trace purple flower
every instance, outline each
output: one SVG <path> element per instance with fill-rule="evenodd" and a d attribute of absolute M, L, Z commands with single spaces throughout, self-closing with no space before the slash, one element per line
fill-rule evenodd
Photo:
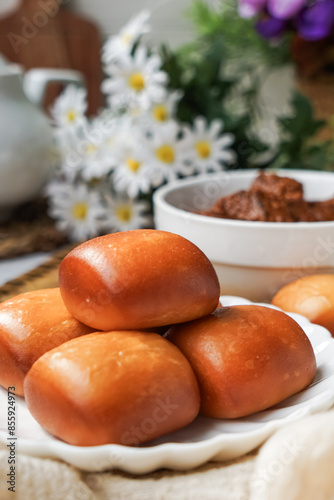
<path fill-rule="evenodd" d="M 267 17 L 262 20 L 259 20 L 256 25 L 257 30 L 263 37 L 268 38 L 277 38 L 283 33 L 285 29 L 287 24 L 285 20 L 273 18 L 274 17 Z"/>
<path fill-rule="evenodd" d="M 310 41 L 320 40 L 330 35 L 334 26 L 334 0 L 321 0 L 309 7 L 304 9 L 297 17 L 296 23 L 298 34 L 304 39 Z"/>
<path fill-rule="evenodd" d="M 270 14 L 274 17 L 278 19 L 291 19 L 305 6 L 306 0 L 268 0 L 268 10 Z"/>
<path fill-rule="evenodd" d="M 245 18 L 249 18 L 254 16 L 260 12 L 265 8 L 267 4 L 267 0 L 239 0 L 239 13 L 241 17 Z"/>

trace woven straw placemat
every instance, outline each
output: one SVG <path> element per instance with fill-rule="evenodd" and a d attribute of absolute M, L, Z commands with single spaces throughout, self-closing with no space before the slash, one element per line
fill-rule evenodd
<path fill-rule="evenodd" d="M 60 263 L 69 251 L 73 249 L 75 245 L 71 245 L 65 247 L 53 254 L 53 256 L 47 262 L 11 281 L 0 287 L 0 303 L 19 294 L 34 290 L 49 288 L 54 288 L 58 286 L 58 271 Z"/>
<path fill-rule="evenodd" d="M 0 259 L 5 259 L 37 252 L 48 252 L 55 251 L 61 247 L 68 243 L 67 237 L 59 231 L 57 229 L 53 220 L 47 214 L 47 204 L 45 199 L 41 199 L 19 206 L 11 215 L 11 217 L 8 221 L 0 223 Z"/>

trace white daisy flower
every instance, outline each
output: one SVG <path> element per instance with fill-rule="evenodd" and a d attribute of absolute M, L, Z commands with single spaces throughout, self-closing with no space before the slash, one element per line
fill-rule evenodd
<path fill-rule="evenodd" d="M 72 241 L 82 241 L 100 234 L 102 223 L 106 217 L 106 210 L 102 205 L 100 198 L 97 192 L 91 190 L 84 184 L 58 183 L 54 182 L 48 186 L 48 190 L 50 205 L 48 212 L 52 218 L 56 219 L 56 226 L 60 231 L 65 232 Z"/>
<path fill-rule="evenodd" d="M 59 170 L 62 175 L 64 176 L 67 181 L 73 182 L 80 173 L 82 169 L 83 161 L 82 155 L 78 152 L 78 145 L 82 140 L 82 131 L 81 126 L 77 128 L 67 129 L 61 128 L 54 131 L 56 142 L 59 148 L 61 158 L 61 162 Z"/>
<path fill-rule="evenodd" d="M 131 141 L 118 147 L 117 166 L 115 167 L 112 179 L 115 190 L 121 192 L 126 192 L 129 197 L 134 198 L 141 193 L 148 193 L 152 184 L 154 170 L 152 166 L 152 161 L 149 148 L 145 147 L 146 143 L 146 138 L 137 132 L 132 134 Z"/>
<path fill-rule="evenodd" d="M 182 91 L 177 90 L 166 94 L 165 99 L 160 102 L 154 103 L 151 106 L 145 117 L 147 122 L 149 126 L 157 126 L 164 125 L 174 118 L 177 106 L 179 102 L 183 95 Z"/>
<path fill-rule="evenodd" d="M 116 164 L 115 154 L 113 154 L 113 150 L 109 145 L 109 138 L 111 131 L 114 127 L 114 123 L 109 123 L 99 118 L 97 118 L 91 122 L 89 126 L 85 128 L 83 140 L 78 143 L 78 151 L 82 158 L 81 169 L 82 167 L 82 177 L 86 180 L 98 179 L 110 173 Z"/>
<path fill-rule="evenodd" d="M 107 220 L 106 227 L 111 231 L 124 231 L 152 226 L 152 217 L 148 213 L 150 209 L 150 204 L 146 201 L 136 201 L 124 195 L 119 195 L 112 197 L 109 193 L 105 198 L 107 205 Z"/>
<path fill-rule="evenodd" d="M 138 108 L 148 109 L 152 103 L 163 101 L 166 91 L 165 86 L 168 79 L 167 73 L 160 70 L 162 61 L 158 55 L 147 56 L 147 48 L 139 45 L 134 56 L 128 54 L 124 54 L 117 64 L 111 64 L 106 67 L 106 72 L 111 76 L 102 82 L 102 91 L 108 95 L 108 101 L 111 107 L 115 109 L 130 108 Z"/>
<path fill-rule="evenodd" d="M 164 127 L 155 128 L 152 132 L 152 135 L 149 141 L 152 149 L 152 160 L 154 168 L 154 178 L 152 178 L 152 183 L 157 186 L 165 179 L 169 182 L 175 180 L 179 174 L 186 176 L 193 173 L 193 168 L 191 164 L 191 156 L 188 146 L 188 142 L 185 138 L 180 138 L 181 130 L 176 121 L 171 121 Z"/>
<path fill-rule="evenodd" d="M 132 144 L 135 131 L 134 123 L 132 117 L 125 115 L 111 119 L 104 127 L 106 138 L 105 146 L 109 151 L 111 155 L 118 157 L 118 152 L 120 148 L 125 148 Z"/>
<path fill-rule="evenodd" d="M 151 14 L 149 10 L 144 10 L 128 21 L 116 36 L 109 37 L 103 47 L 102 58 L 102 63 L 109 64 L 124 54 L 130 54 L 134 44 L 140 37 L 150 31 L 150 27 L 148 22 Z"/>
<path fill-rule="evenodd" d="M 111 131 L 116 129 L 116 125 L 109 120 L 102 119 L 98 117 L 91 121 L 86 121 L 83 126 L 73 129 L 58 129 L 56 132 L 56 137 L 62 156 L 62 160 L 61 171 L 69 182 L 76 179 L 78 175 L 82 176 L 87 181 L 94 179 L 100 178 L 110 173 L 115 165 L 115 160 L 113 152 L 113 148 L 110 147 L 109 142 Z"/>
<path fill-rule="evenodd" d="M 233 134 L 228 133 L 222 134 L 223 122 L 217 119 L 212 121 L 209 126 L 203 117 L 197 117 L 194 121 L 194 128 L 192 132 L 188 131 L 187 140 L 192 152 L 192 159 L 194 163 L 196 171 L 200 173 L 204 173 L 208 171 L 220 171 L 224 165 L 232 163 L 236 160 L 236 155 L 234 151 L 229 148 L 235 140 Z"/>
<path fill-rule="evenodd" d="M 85 119 L 85 113 L 87 109 L 87 90 L 73 85 L 68 85 L 62 94 L 57 99 L 51 109 L 51 114 L 57 126 L 67 128 L 74 128 L 81 125 Z"/>

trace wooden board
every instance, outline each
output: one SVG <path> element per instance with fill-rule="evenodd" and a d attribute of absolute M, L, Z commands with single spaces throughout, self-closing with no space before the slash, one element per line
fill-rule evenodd
<path fill-rule="evenodd" d="M 86 78 L 89 104 L 88 115 L 94 115 L 103 103 L 100 85 L 102 76 L 101 61 L 101 41 L 99 32 L 94 23 L 73 13 L 67 8 L 58 6 L 58 2 L 42 2 L 38 0 L 22 0 L 21 4 L 16 11 L 4 18 L 0 19 L 0 51 L 9 61 L 21 64 L 26 69 L 37 67 L 72 69 L 82 72 Z M 49 108 L 62 87 L 52 84 L 46 96 L 45 109 Z M 54 11 L 48 9 L 45 5 L 53 5 Z"/>
<path fill-rule="evenodd" d="M 74 246 L 67 246 L 53 255 L 50 260 L 29 272 L 24 274 L 18 278 L 11 281 L 0 287 L 0 303 L 19 294 L 34 290 L 49 288 L 54 288 L 58 286 L 58 272 L 61 261 Z"/>

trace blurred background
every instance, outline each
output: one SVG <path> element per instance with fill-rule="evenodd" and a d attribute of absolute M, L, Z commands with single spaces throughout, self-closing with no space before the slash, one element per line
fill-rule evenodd
<path fill-rule="evenodd" d="M 303 0 L 196 0 L 94 0 L 1 0 L 0 9 L 0 260 L 0 281 L 4 282 L 10 259 L 23 255 L 46 254 L 62 246 L 112 231 L 152 226 L 152 194 L 157 187 L 176 178 L 220 169 L 257 168 L 285 168 L 333 170 L 332 146 L 334 105 L 333 55 L 334 0 L 318 0 L 311 5 Z M 176 162 L 176 153 L 186 125 L 196 152 L 189 152 L 185 170 Z M 215 139 L 229 148 L 216 159 L 205 158 L 214 147 L 206 142 L 213 123 L 220 134 Z M 151 167 L 157 175 L 149 179 L 142 161 L 134 158 L 144 154 L 151 157 Z M 124 136 L 136 138 L 136 144 L 127 145 L 127 158 L 119 148 Z M 159 120 L 172 127 L 163 142 Z M 126 96 L 123 88 L 135 76 L 135 87 Z M 148 143 L 152 140 L 146 152 L 129 150 Z M 142 87 L 144 80 L 152 83 L 151 95 Z M 159 153 L 168 147 L 169 161 Z M 151 96 L 158 90 L 164 94 L 164 99 Z M 108 123 L 109 132 L 102 131 L 102 123 Z M 199 138 L 199 129 L 208 134 Z M 152 149 L 159 139 L 160 148 Z M 204 125 L 199 124 L 198 117 L 202 117 Z"/>
<path fill-rule="evenodd" d="M 101 44 L 110 36 L 116 34 L 120 29 L 135 14 L 146 8 L 151 11 L 151 23 L 154 28 L 146 37 L 150 43 L 167 43 L 171 48 L 176 49 L 185 44 L 191 42 L 196 33 L 196 29 L 191 19 L 186 14 L 193 4 L 193 0 L 136 0 L 138 1 L 128 0 L 121 2 L 114 0 L 97 0 L 93 3 L 88 0 L 53 0 L 80 18 L 82 22 L 76 23 L 77 18 L 71 19 L 72 23 L 65 27 L 63 23 L 57 23 L 51 17 L 48 24 L 62 24 L 62 27 L 45 29 L 45 34 L 58 38 L 58 51 L 65 32 L 72 31 L 72 36 L 82 37 L 86 35 L 83 25 L 85 21 L 90 21 L 98 31 L 99 40 Z M 269 114 L 265 119 L 270 120 L 270 109 L 282 110 L 286 105 L 292 82 L 292 73 L 289 67 L 272 72 L 262 91 L 264 112 L 268 109 Z M 38 54 L 41 50 L 41 47 L 33 49 L 30 44 L 26 51 L 30 55 L 15 54 L 6 40 L 1 43 L 7 47 L 1 47 L 0 52 L 6 53 L 11 60 L 23 60 L 26 68 L 42 64 L 64 65 L 69 63 L 65 57 L 52 53 L 50 43 L 54 43 L 48 37 L 47 48 L 48 55 L 43 62 Z M 2 18 L 2 30 L 8 30 L 10 26 L 10 19 L 13 14 L 18 27 L 22 26 L 22 21 L 27 9 L 39 10 L 41 3 L 47 5 L 48 1 L 28 0 L 2 0 L 0 7 L 0 19 Z M 233 4 L 235 0 L 205 0 L 205 3 L 215 10 L 220 8 L 221 3 Z M 97 43 L 94 39 L 94 44 L 89 46 L 91 54 L 86 53 L 86 59 L 96 58 Z M 35 45 L 41 45 L 40 34 Z M 78 61 L 72 61 L 72 66 L 78 66 Z M 96 106 L 95 101 L 91 111 L 95 111 Z M 86 60 L 84 64 L 88 65 L 90 61 Z M 20 46 L 20 53 L 24 47 Z"/>
<path fill-rule="evenodd" d="M 194 32 L 191 22 L 184 15 L 185 10 L 191 4 L 191 0 L 162 0 L 158 1 L 150 0 L 128 0 L 121 2 L 114 0 L 97 0 L 94 2 L 87 0 L 72 0 L 62 3 L 78 14 L 90 19 L 95 22 L 98 27 L 103 38 L 116 33 L 132 16 L 134 12 L 138 12 L 144 8 L 152 10 L 152 22 L 155 28 L 154 33 L 150 34 L 150 38 L 158 41 L 169 40 L 172 45 L 175 46 L 190 40 Z M 1 15 L 4 16 L 21 4 L 20 0 L 2 0 L 0 8 Z"/>

